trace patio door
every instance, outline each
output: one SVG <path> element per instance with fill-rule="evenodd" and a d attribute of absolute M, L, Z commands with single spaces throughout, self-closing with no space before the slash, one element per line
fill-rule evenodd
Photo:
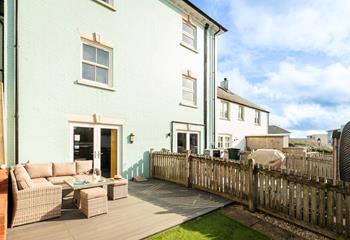
<path fill-rule="evenodd" d="M 106 126 L 89 124 L 74 124 L 71 129 L 72 133 L 71 135 L 72 139 L 73 160 L 93 160 L 93 167 L 100 169 L 103 176 L 108 177 L 112 177 L 118 173 L 118 154 L 119 128 L 115 127 Z"/>
<path fill-rule="evenodd" d="M 199 133 L 195 132 L 177 132 L 177 152 L 182 153 L 186 151 L 186 150 L 190 150 L 192 154 L 198 154 L 199 150 L 198 148 L 199 146 Z"/>

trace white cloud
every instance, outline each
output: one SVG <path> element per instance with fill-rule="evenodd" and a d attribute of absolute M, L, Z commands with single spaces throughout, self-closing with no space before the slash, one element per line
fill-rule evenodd
<path fill-rule="evenodd" d="M 331 64 L 323 68 L 318 68 L 310 65 L 300 67 L 288 61 L 280 62 L 278 71 L 267 73 L 264 81 L 254 84 L 250 83 L 240 72 L 237 68 L 233 70 L 219 74 L 219 79 L 226 75 L 230 80 L 230 89 L 234 92 L 255 102 L 270 110 L 271 112 L 270 122 L 291 130 L 298 136 L 312 132 L 319 132 L 338 127 L 346 122 L 350 120 L 350 87 L 346 87 L 350 84 L 350 68 L 344 66 L 340 63 Z"/>
<path fill-rule="evenodd" d="M 335 1 L 331 0 L 287 1 L 283 2 L 283 7 L 269 3 L 264 5 L 260 2 L 254 4 L 249 4 L 245 1 L 238 1 L 231 1 L 231 14 L 233 22 L 243 42 L 250 46 L 267 48 L 272 49 L 286 49 L 298 51 L 317 51 L 324 52 L 332 56 L 342 56 L 350 53 L 350 47 L 349 43 L 350 37 L 350 19 L 350 1 L 346 0 L 339 0 Z"/>

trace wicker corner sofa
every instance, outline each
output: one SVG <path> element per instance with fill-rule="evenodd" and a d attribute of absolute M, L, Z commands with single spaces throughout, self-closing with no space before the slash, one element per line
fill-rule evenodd
<path fill-rule="evenodd" d="M 13 200 L 13 215 L 11 225 L 11 227 L 44 220 L 61 216 L 62 194 L 62 186 L 58 185 L 46 185 L 48 186 L 41 185 L 26 189 L 20 190 L 19 191 L 13 169 L 11 169 L 10 174 L 12 186 Z"/>
<path fill-rule="evenodd" d="M 61 216 L 62 196 L 62 190 L 68 188 L 64 181 L 67 180 L 81 178 L 90 178 L 92 169 L 92 160 L 77 160 L 73 162 L 63 163 L 26 163 L 25 166 L 18 164 L 10 169 L 10 174 L 12 186 L 13 200 L 13 212 L 12 216 L 11 227 L 49 219 Z M 25 176 L 26 181 L 23 183 L 23 175 L 16 175 L 16 166 L 20 169 Z"/>

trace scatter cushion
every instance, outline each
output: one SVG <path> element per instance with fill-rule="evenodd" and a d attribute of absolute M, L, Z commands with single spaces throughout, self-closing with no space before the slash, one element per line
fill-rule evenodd
<path fill-rule="evenodd" d="M 53 184 L 46 179 L 44 178 L 35 178 L 37 179 L 32 179 L 33 183 L 34 183 L 34 187 L 50 186 L 53 186 Z"/>
<path fill-rule="evenodd" d="M 70 162 L 68 163 L 53 163 L 53 176 L 57 177 L 58 176 L 72 176 L 76 174 L 76 166 L 74 162 Z"/>
<path fill-rule="evenodd" d="M 81 174 L 88 174 L 92 171 L 93 165 L 93 161 L 91 160 L 77 160 L 75 161 L 76 165 L 76 172 L 78 175 Z"/>
<path fill-rule="evenodd" d="M 26 170 L 22 165 L 18 164 L 14 167 L 14 173 L 17 183 L 18 189 L 20 190 L 29 188 L 34 186 L 34 184 L 30 176 Z"/>
<path fill-rule="evenodd" d="M 107 191 L 105 189 L 98 187 L 94 188 L 84 189 L 80 191 L 80 197 L 88 200 L 98 198 L 107 196 Z"/>
<path fill-rule="evenodd" d="M 28 173 L 32 179 L 37 178 L 44 178 L 53 176 L 52 165 L 52 163 L 27 163 L 25 166 L 26 169 Z"/>
<path fill-rule="evenodd" d="M 49 182 L 50 182 L 55 185 L 62 184 L 66 183 L 63 181 L 68 180 L 74 180 L 76 179 L 72 176 L 58 176 L 56 177 L 51 177 L 47 178 Z"/>

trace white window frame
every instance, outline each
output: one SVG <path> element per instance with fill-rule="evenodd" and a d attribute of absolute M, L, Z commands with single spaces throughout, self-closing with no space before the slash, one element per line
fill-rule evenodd
<path fill-rule="evenodd" d="M 111 90 L 115 90 L 113 88 L 113 48 L 110 47 L 97 42 L 93 41 L 83 38 L 81 38 L 81 50 L 80 69 L 81 67 L 80 76 L 80 80 L 77 82 L 84 84 L 96 87 L 103 88 Z M 92 47 L 106 51 L 109 53 L 109 66 L 107 67 L 103 65 L 83 59 L 84 44 Z M 108 82 L 107 84 L 98 82 L 96 80 L 96 73 L 95 76 L 95 82 L 94 80 L 86 79 L 83 78 L 83 63 L 85 63 L 91 65 L 95 67 L 99 67 L 108 70 Z"/>
<path fill-rule="evenodd" d="M 260 126 L 261 124 L 261 111 L 257 110 L 255 110 L 255 119 L 254 117 L 255 124 Z"/>
<path fill-rule="evenodd" d="M 221 105 L 220 112 L 220 119 L 227 120 L 231 119 L 230 118 L 230 103 L 226 101 L 221 100 L 221 104 L 220 107 Z M 225 105 L 227 105 L 226 111 L 227 113 L 227 117 L 226 115 L 224 109 L 225 111 L 224 106 Z"/>
<path fill-rule="evenodd" d="M 181 27 L 182 31 L 182 35 L 181 41 L 182 45 L 190 49 L 191 50 L 197 51 L 197 26 L 192 23 L 189 17 L 187 18 L 189 19 L 183 19 Z M 183 30 L 183 26 L 184 24 L 193 29 L 194 34 L 193 35 Z M 185 36 L 193 40 L 193 46 L 187 43 L 183 40 L 184 36 Z"/>
<path fill-rule="evenodd" d="M 182 84 L 181 93 L 182 97 L 181 104 L 187 106 L 197 107 L 197 79 L 193 77 L 186 75 L 183 74 L 182 76 L 181 83 Z M 184 91 L 194 94 L 193 95 L 193 102 L 189 101 L 184 99 L 183 92 Z M 183 83 L 184 79 L 190 80 L 193 81 L 193 89 L 185 87 Z"/>
<path fill-rule="evenodd" d="M 245 107 L 241 105 L 238 105 L 238 120 L 243 121 L 245 120 Z"/>
<path fill-rule="evenodd" d="M 193 134 L 197 135 L 198 143 L 197 142 L 198 148 L 198 154 L 200 153 L 201 145 L 200 146 L 201 142 L 200 137 L 200 132 L 192 131 L 185 131 L 177 130 L 176 133 L 176 152 L 178 149 L 178 141 L 177 136 L 178 138 L 178 133 L 182 133 L 186 134 L 186 150 L 190 150 L 190 134 Z"/>
<path fill-rule="evenodd" d="M 219 134 L 218 137 L 218 148 L 221 149 L 226 149 L 231 147 L 232 145 L 232 136 L 228 134 Z"/>

